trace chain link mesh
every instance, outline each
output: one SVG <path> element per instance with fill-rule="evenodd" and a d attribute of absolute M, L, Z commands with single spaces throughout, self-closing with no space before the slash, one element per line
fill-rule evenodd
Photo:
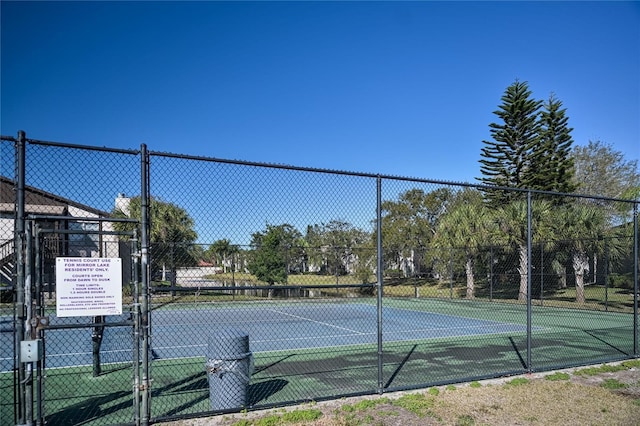
<path fill-rule="evenodd" d="M 25 148 L 25 188 L 24 197 L 27 232 L 33 239 L 26 247 L 27 266 L 25 273 L 29 284 L 25 290 L 30 320 L 25 326 L 30 338 L 43 341 L 44 357 L 39 371 L 32 371 L 27 378 L 33 381 L 34 394 L 41 393 L 41 398 L 35 397 L 33 411 L 40 412 L 48 424 L 111 424 L 132 422 L 134 408 L 131 389 L 133 352 L 135 348 L 131 322 L 132 292 L 130 283 L 132 265 L 129 247 L 115 235 L 115 225 L 107 220 L 113 215 L 119 195 L 140 192 L 139 157 L 129 152 L 102 151 L 28 142 Z M 56 258 L 124 258 L 122 315 L 73 316 L 57 315 Z M 13 145 L 2 141 L 2 216 L 0 224 L 2 251 L 2 292 L 0 344 L 0 376 L 2 381 L 1 424 L 14 424 L 14 391 L 10 372 L 21 364 L 14 357 L 13 331 L 20 320 L 20 313 L 9 303 L 16 300 L 16 264 L 14 219 L 16 215 L 17 178 L 9 170 L 16 162 Z"/>
<path fill-rule="evenodd" d="M 49 424 L 114 424 L 135 422 L 141 393 L 149 392 L 151 418 L 156 420 L 412 388 L 628 358 L 636 351 L 634 260 L 634 202 L 512 191 L 512 201 L 499 206 L 484 202 L 488 187 L 185 156 L 151 151 L 149 157 L 149 288 L 145 294 L 136 260 L 139 243 L 134 238 L 137 222 L 108 222 L 112 218 L 142 220 L 141 155 L 136 151 L 98 150 L 37 141 L 27 143 L 25 204 L 35 240 L 29 251 L 40 262 L 38 286 L 33 287 L 34 317 L 46 317 L 49 325 L 33 330 L 44 343 L 41 412 Z M 5 137 L 1 144 L 2 214 L 0 225 L 2 273 L 0 324 L 0 418 L 11 419 L 14 407 L 16 307 L 15 200 L 15 141 Z M 56 257 L 118 257 L 123 259 L 123 314 L 98 317 L 57 317 L 56 312 Z M 144 353 L 148 354 L 150 389 L 136 382 Z M 238 349 L 228 336 L 246 336 L 248 348 Z M 148 325 L 139 315 L 140 301 L 149 303 Z M 148 348 L 139 334 L 148 327 Z"/>

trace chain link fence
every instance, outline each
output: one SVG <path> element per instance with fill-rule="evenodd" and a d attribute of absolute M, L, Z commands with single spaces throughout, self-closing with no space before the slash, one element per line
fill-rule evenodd
<path fill-rule="evenodd" d="M 638 201 L 603 199 L 357 173 L 179 155 L 145 150 L 119 150 L 32 140 L 21 135 L 1 139 L 2 218 L 0 223 L 2 274 L 0 321 L 0 424 L 147 424 L 165 420 L 408 389 L 638 357 Z M 66 284 L 57 259 L 119 259 L 118 277 L 104 275 L 106 295 L 121 296 L 121 312 L 104 314 L 104 299 L 81 296 L 78 315 L 70 315 L 59 295 Z M 506 200 L 498 205 L 486 201 L 498 194 Z"/>

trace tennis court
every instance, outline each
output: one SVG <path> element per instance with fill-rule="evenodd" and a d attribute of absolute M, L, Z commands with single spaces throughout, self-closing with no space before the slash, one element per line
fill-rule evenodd
<path fill-rule="evenodd" d="M 276 406 L 294 401 L 327 399 L 340 395 L 366 394 L 380 388 L 390 391 L 527 372 L 527 318 L 525 305 L 438 299 L 385 299 L 382 309 L 382 353 L 378 352 L 378 310 L 375 298 L 359 298 L 354 300 L 282 301 L 277 300 L 227 303 L 173 303 L 155 306 L 151 313 L 151 340 L 153 417 L 158 419 L 209 412 L 209 387 L 204 366 L 209 341 L 231 330 L 241 330 L 248 334 L 255 362 L 247 403 L 253 407 Z M 49 421 L 58 424 L 116 424 L 130 421 L 132 412 L 131 373 L 133 338 L 131 326 L 105 327 L 101 350 L 103 374 L 92 378 L 92 327 L 45 331 L 47 411 Z M 633 353 L 633 314 L 534 306 L 530 355 L 533 369 L 545 370 L 615 359 L 628 359 Z M 12 348 L 11 317 L 0 317 L 1 371 L 9 372 L 14 361 L 6 350 Z M 52 318 L 52 325 L 87 324 L 90 318 Z M 11 373 L 0 374 L 3 386 L 10 387 Z M 129 315 L 108 317 L 111 322 L 127 321 Z M 73 398 L 69 398 L 67 391 L 70 381 L 76 386 Z M 0 406 L 7 410 L 12 401 L 0 399 Z"/>
<path fill-rule="evenodd" d="M 270 306 L 235 308 L 203 308 L 186 313 L 182 310 L 167 310 L 154 312 L 153 348 L 155 357 L 163 359 L 204 355 L 206 350 L 207 340 L 230 329 L 239 329 L 249 334 L 251 351 L 258 352 L 305 349 L 313 349 L 372 344 L 377 343 L 377 309 L 375 305 L 359 303 L 295 303 Z M 382 312 L 384 327 L 382 331 L 384 341 L 388 343 L 458 336 L 523 332 L 525 327 L 517 324 L 485 320 L 399 308 L 385 307 Z M 187 344 L 180 338 L 187 333 L 197 339 Z"/>
<path fill-rule="evenodd" d="M 367 303 L 317 303 L 256 304 L 237 307 L 204 305 L 190 307 L 157 309 L 152 312 L 152 355 L 154 359 L 170 359 L 206 356 L 208 340 L 233 329 L 248 333 L 252 352 L 262 352 L 330 348 L 346 346 L 376 344 L 378 337 L 377 306 Z M 383 322 L 382 339 L 387 343 L 425 340 L 439 338 L 526 332 L 526 326 L 510 322 L 494 321 L 426 311 L 391 307 L 384 307 L 382 311 Z M 90 365 L 93 361 L 91 328 L 47 330 L 46 334 L 46 355 L 48 368 Z M 130 327 L 106 327 L 101 347 L 101 359 L 107 363 L 132 361 L 132 335 Z M 88 318 L 52 318 L 52 326 L 86 322 Z M 7 371 L 13 367 L 10 353 L 0 355 L 0 370 Z M 1 332 L 0 348 L 11 348 L 11 332 Z M 109 317 L 109 321 L 120 322 L 127 319 L 127 315 Z M 2 322 L 6 324 L 11 320 L 3 317 Z"/>
<path fill-rule="evenodd" d="M 361 345 L 376 345 L 378 340 L 378 325 L 377 308 L 374 300 L 358 299 L 352 302 L 339 301 L 299 302 L 264 302 L 228 304 L 172 304 L 154 309 L 151 314 L 151 355 L 154 360 L 164 360 L 207 356 L 207 343 L 217 335 L 238 329 L 249 336 L 251 350 L 255 353 L 302 350 L 328 350 Z M 413 342 L 420 343 L 444 339 L 468 339 L 497 336 L 520 337 L 526 335 L 526 314 L 524 306 L 501 306 L 497 311 L 495 303 L 461 303 L 433 300 L 421 300 L 394 306 L 393 300 L 388 299 L 382 309 L 381 338 L 385 345 L 390 346 Z M 588 341 L 591 347 L 603 347 L 626 356 L 633 350 L 626 347 L 633 343 L 628 330 L 634 323 L 628 314 L 546 308 L 538 307 L 535 312 L 533 329 L 538 346 L 554 336 L 564 336 L 559 349 L 566 352 L 573 342 Z M 51 368 L 91 365 L 93 361 L 92 327 L 46 330 L 45 337 L 46 367 Z M 106 364 L 132 362 L 133 335 L 131 326 L 105 327 L 100 353 L 101 361 Z M 12 317 L 2 316 L 0 320 L 0 371 L 10 371 L 13 367 Z M 51 317 L 51 327 L 90 324 L 90 318 L 63 318 Z M 107 317 L 107 322 L 123 322 L 129 319 L 129 314 Z M 556 351 L 551 358 L 558 359 Z"/>

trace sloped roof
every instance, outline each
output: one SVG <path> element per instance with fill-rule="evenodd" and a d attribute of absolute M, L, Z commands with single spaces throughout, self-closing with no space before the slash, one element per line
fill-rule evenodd
<path fill-rule="evenodd" d="M 25 186 L 25 209 L 27 213 L 42 214 L 65 215 L 69 206 L 77 208 L 100 217 L 109 217 L 110 213 L 77 202 L 37 188 L 29 186 Z M 15 207 L 15 200 L 14 181 L 4 176 L 0 176 L 0 212 L 13 212 Z"/>

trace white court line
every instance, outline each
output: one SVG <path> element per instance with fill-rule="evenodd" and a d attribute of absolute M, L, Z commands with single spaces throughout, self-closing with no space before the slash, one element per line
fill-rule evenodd
<path fill-rule="evenodd" d="M 431 332 L 437 332 L 451 330 L 459 330 L 488 329 L 506 326 L 526 327 L 520 324 L 502 322 L 489 325 L 484 324 L 449 327 L 419 328 L 401 330 L 385 331 L 383 326 L 383 335 L 392 335 Z M 298 319 L 342 330 L 362 336 L 372 336 L 377 334 L 377 331 L 369 332 L 362 332 L 324 322 L 311 319 L 277 310 L 269 310 L 273 312 Z M 304 336 L 279 339 L 266 339 L 254 340 L 255 343 L 263 343 L 289 341 L 318 340 L 318 336 Z M 152 347 L 155 350 L 204 347 L 207 345 L 201 344 L 199 345 L 184 345 L 164 346 Z M 52 354 L 46 354 L 50 358 L 75 356 L 84 355 L 91 355 L 93 352 L 73 352 L 75 353 Z M 104 354 L 123 352 L 130 353 L 133 349 L 128 348 L 126 349 L 105 350 L 100 352 Z M 322 339 L 327 339 L 345 337 L 349 337 L 351 334 L 336 334 L 338 335 L 321 336 Z M 453 336 L 440 336 L 443 337 L 457 337 L 484 336 L 485 334 L 472 333 L 472 334 Z M 510 330 L 506 331 L 492 332 L 486 333 L 497 335 L 514 332 L 516 330 Z M 0 361 L 6 361 L 13 360 L 13 358 L 0 358 Z M 397 342 L 402 340 L 387 340 L 386 343 Z M 363 345 L 363 343 L 356 343 L 355 346 Z M 273 350 L 268 352 L 276 352 L 282 350 Z M 536 330 L 537 331 L 544 330 L 544 327 Z"/>
<path fill-rule="evenodd" d="M 88 355 L 92 355 L 94 352 L 72 352 L 72 353 L 46 354 L 46 358 L 64 357 L 75 356 Z M 101 355 L 116 353 L 131 353 L 133 350 L 133 348 L 129 349 L 109 350 L 100 350 Z"/>
<path fill-rule="evenodd" d="M 456 328 L 457 329 L 478 328 L 476 327 L 451 327 L 447 328 L 437 328 L 417 329 L 401 331 L 394 331 L 384 332 L 385 335 L 391 334 L 432 331 L 438 331 Z M 371 345 L 372 341 L 365 343 L 358 343 L 341 345 L 319 346 L 305 349 L 315 349 L 320 350 L 346 346 L 355 347 Z M 317 339 L 317 337 L 301 337 L 297 338 L 262 340 L 256 340 L 255 343 L 302 340 Z M 179 346 L 169 346 L 153 347 L 154 350 L 167 349 L 196 348 L 203 347 L 207 345 L 181 345 Z M 187 355 L 189 356 L 178 356 L 162 358 L 163 361 L 169 360 L 198 358 L 202 356 Z M 276 349 L 260 351 L 261 354 L 279 353 L 288 350 L 293 350 L 287 347 L 286 349 Z M 89 355 L 89 352 L 80 352 L 69 354 L 57 354 L 47 355 L 50 357 L 56 357 L 74 355 Z M 468 334 L 453 336 L 440 336 L 444 338 L 450 337 L 461 338 L 479 336 L 477 333 Z M 58 369 L 81 366 L 88 366 L 92 364 L 79 364 L 59 367 L 48 367 L 48 369 Z M 408 340 L 401 339 L 397 340 L 385 340 L 386 344 L 402 342 L 407 342 Z M 502 335 L 514 332 L 512 331 L 503 331 L 489 334 L 496 335 Z M 333 335 L 324 337 L 328 338 L 350 336 L 348 335 Z M 378 332 L 363 333 L 357 332 L 362 335 L 374 335 Z M 105 365 L 114 364 L 120 364 L 126 361 L 116 362 L 105 363 Z M 521 324 L 502 323 L 499 325 L 519 325 Z M 13 358 L 0 358 L 0 361 L 5 360 L 13 360 Z M 0 373 L 6 373 L 9 371 L 0 371 Z M 125 351 L 130 352 L 127 350 L 117 350 L 121 352 Z"/>
<path fill-rule="evenodd" d="M 503 323 L 497 323 L 488 327 L 486 325 L 466 326 L 448 327 L 420 328 L 404 330 L 383 331 L 383 335 L 389 335 L 408 334 L 430 332 L 438 332 L 452 330 L 463 330 L 484 329 L 502 326 L 521 326 L 517 324 Z M 266 339 L 251 339 L 255 343 L 269 343 L 274 342 L 297 341 L 340 338 L 352 336 L 354 334 L 335 334 L 337 335 L 315 336 L 305 336 L 284 338 Z M 274 312 L 293 317 L 343 330 L 363 336 L 373 336 L 377 335 L 377 331 L 361 332 L 338 326 L 279 311 L 272 310 Z M 155 346 L 152 348 L 156 350 L 169 349 L 192 348 L 207 346 L 206 345 L 182 345 L 160 346 Z M 515 331 L 514 330 L 502 331 L 496 332 L 488 330 L 488 334 L 502 334 Z M 473 333 L 462 336 L 441 336 L 444 337 L 465 337 L 480 335 L 486 335 L 484 334 Z"/>
<path fill-rule="evenodd" d="M 354 334 L 338 334 L 336 335 L 319 336 L 297 337 L 286 338 L 268 339 L 252 339 L 252 343 L 269 343 L 274 342 L 295 341 L 299 341 L 325 339 L 331 339 L 345 337 L 350 337 Z M 154 346 L 153 350 L 170 349 L 174 349 L 193 348 L 204 347 L 207 345 L 174 345 L 170 346 Z M 377 333 L 360 333 L 362 335 L 374 336 Z M 359 346 L 363 343 L 358 343 Z M 315 346 L 312 348 L 315 349 Z"/>
<path fill-rule="evenodd" d="M 316 336 L 296 337 L 285 338 L 269 339 L 261 339 L 259 340 L 257 339 L 253 341 L 257 343 L 272 342 L 295 341 L 315 340 L 323 339 L 331 339 L 345 337 L 352 337 L 354 334 L 339 334 L 335 335 Z M 365 336 L 372 336 L 377 333 L 368 333 L 356 332 L 360 335 Z"/>
<path fill-rule="evenodd" d="M 504 323 L 495 323 L 497 324 L 485 325 L 487 324 L 446 327 L 422 328 L 415 329 L 392 331 L 388 331 L 385 333 L 416 333 L 423 332 L 440 331 L 453 330 L 478 329 L 482 330 L 507 326 L 514 326 L 519 328 L 522 327 L 523 331 L 526 331 L 526 326 L 518 324 Z M 503 332 L 494 332 L 487 330 L 491 332 L 484 334 L 500 334 Z M 509 330 L 509 332 L 516 331 L 520 331 L 522 330 Z M 442 336 L 445 337 L 459 337 L 457 336 Z M 384 326 L 383 331 L 384 333 Z"/>
<path fill-rule="evenodd" d="M 274 339 L 261 339 L 251 340 L 255 343 L 265 343 L 291 341 L 318 340 L 318 336 L 312 336 L 308 337 L 298 337 Z M 399 331 L 390 331 L 382 334 L 388 334 L 395 335 L 399 333 L 412 333 L 430 331 L 437 331 L 448 330 L 444 328 L 429 328 L 425 329 L 416 329 L 398 332 Z M 161 346 L 153 347 L 154 350 L 171 349 L 179 349 L 204 347 L 207 345 L 176 345 L 172 346 Z M 353 335 L 349 334 L 339 334 L 337 335 L 322 336 L 322 340 L 343 337 L 349 337 Z M 457 338 L 478 336 L 477 332 L 469 334 L 452 336 L 441 336 L 444 337 L 453 337 Z M 369 342 L 367 343 L 359 343 L 340 345 L 337 346 L 361 346 L 371 344 L 375 342 Z M 280 352 L 284 350 L 292 350 L 289 348 L 277 349 L 264 351 L 260 351 L 260 353 Z M 312 349 L 335 348 L 335 344 L 330 346 L 322 346 L 307 348 Z M 387 340 L 385 343 L 407 342 L 408 340 L 400 339 L 402 340 Z M 360 335 L 373 336 L 377 335 L 377 332 L 371 332 L 367 333 L 359 333 Z M 489 334 L 496 335 L 501 335 L 506 333 L 510 333 L 513 331 L 506 331 L 502 332 L 494 332 Z M 471 329 L 475 327 L 451 327 L 447 329 Z M 171 357 L 162 359 L 173 359 L 190 358 L 194 356 L 188 356 L 184 357 Z"/>
<path fill-rule="evenodd" d="M 193 348 L 203 348 L 208 346 L 205 344 L 198 344 L 196 345 L 182 345 L 162 346 L 154 346 L 153 345 L 152 350 L 171 349 Z"/>
<path fill-rule="evenodd" d="M 337 326 L 333 324 L 315 320 L 308 318 L 296 315 L 273 309 L 269 309 L 269 311 L 294 318 L 330 327 L 347 331 L 353 333 L 363 335 L 369 334 L 370 333 L 365 333 L 355 330 L 344 327 Z"/>

